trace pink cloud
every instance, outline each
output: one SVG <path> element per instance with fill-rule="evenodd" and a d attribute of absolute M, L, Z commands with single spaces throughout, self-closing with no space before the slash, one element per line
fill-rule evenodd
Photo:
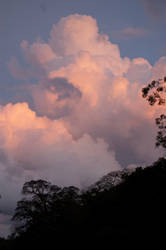
<path fill-rule="evenodd" d="M 44 72 L 40 75 L 39 80 L 31 90 L 35 109 L 38 114 L 54 119 L 61 119 L 71 135 L 75 138 L 81 138 L 85 133 L 95 138 L 102 137 L 109 145 L 110 149 L 116 152 L 121 148 L 120 144 L 125 145 L 125 140 L 129 140 L 128 144 L 133 145 L 137 134 L 141 133 L 143 134 L 136 139 L 141 142 L 144 137 L 143 126 L 150 126 L 148 140 L 153 141 L 151 138 L 155 132 L 153 123 L 153 119 L 158 111 L 147 106 L 141 96 L 141 87 L 148 81 L 150 81 L 158 66 L 161 70 L 157 63 L 153 68 L 145 58 L 136 58 L 132 60 L 128 58 L 121 58 L 119 49 L 117 45 L 110 42 L 107 35 L 99 33 L 96 20 L 89 16 L 75 14 L 61 19 L 58 23 L 53 25 L 50 34 L 50 38 L 48 43 L 44 43 L 39 40 L 31 45 L 24 41 L 22 43 L 23 54 L 26 60 L 30 63 L 32 68 L 35 66 L 36 72 L 44 69 Z M 139 147 L 131 147 L 136 160 L 142 161 L 146 155 L 150 159 L 152 154 L 155 155 L 153 146 L 140 151 Z M 139 29 L 127 28 L 124 34 L 140 35 L 144 33 Z M 116 141 L 120 141 L 119 146 Z M 134 130 L 136 135 L 132 134 Z M 164 65 L 164 61 L 160 64 Z"/>
<path fill-rule="evenodd" d="M 0 146 L 1 149 L 7 157 L 6 168 L 7 173 L 13 172 L 13 176 L 18 177 L 18 171 L 22 178 L 28 174 L 32 178 L 44 178 L 49 179 L 61 185 L 73 185 L 80 186 L 84 184 L 89 185 L 106 173 L 121 168 L 115 158 L 114 152 L 108 151 L 108 145 L 101 139 L 93 140 L 88 134 L 75 141 L 67 130 L 63 122 L 59 120 L 51 120 L 45 117 L 38 117 L 35 112 L 30 109 L 26 103 L 18 103 L 14 105 L 10 104 L 0 108 L 0 124 L 1 122 L 0 133 L 4 135 L 1 139 Z"/>
<path fill-rule="evenodd" d="M 31 45 L 29 45 L 27 41 L 22 41 L 21 46 L 22 49 L 26 59 L 32 64 L 34 65 L 38 64 L 43 65 L 55 59 L 56 57 L 55 53 L 53 51 L 49 45 L 40 41 L 41 40 L 37 40 L 36 42 Z"/>

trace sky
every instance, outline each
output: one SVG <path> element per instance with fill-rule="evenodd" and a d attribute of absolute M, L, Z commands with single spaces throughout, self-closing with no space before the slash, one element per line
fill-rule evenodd
<path fill-rule="evenodd" d="M 154 148 L 156 131 L 154 120 L 157 115 L 164 111 L 164 107 L 150 107 L 141 96 L 142 87 L 153 80 L 164 77 L 166 69 L 166 47 L 165 18 L 166 0 L 93 0 L 89 1 L 71 0 L 46 0 L 27 0 L 0 0 L 0 191 L 1 195 L 0 206 L 0 228 L 1 236 L 6 236 L 10 231 L 11 224 L 10 220 L 17 202 L 21 198 L 20 191 L 25 181 L 41 178 L 63 186 L 74 185 L 82 188 L 88 186 L 109 172 L 119 170 L 125 167 L 138 166 L 151 163 L 164 153 Z"/>

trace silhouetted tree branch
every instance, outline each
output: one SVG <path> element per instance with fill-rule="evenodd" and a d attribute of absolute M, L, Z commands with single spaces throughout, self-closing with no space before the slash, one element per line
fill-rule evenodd
<path fill-rule="evenodd" d="M 142 88 L 142 95 L 149 103 L 152 107 L 155 104 L 161 105 L 165 105 L 166 101 L 166 97 L 164 95 L 166 92 L 166 77 L 164 77 L 164 79 L 155 80 L 153 81 L 149 84 L 146 87 Z M 165 150 L 166 146 L 166 115 L 162 114 L 161 113 L 160 117 L 156 118 L 155 122 L 159 130 L 156 137 L 156 147 L 163 147 Z"/>

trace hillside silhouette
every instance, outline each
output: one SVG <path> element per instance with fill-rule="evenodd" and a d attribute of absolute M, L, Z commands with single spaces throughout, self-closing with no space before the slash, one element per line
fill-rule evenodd
<path fill-rule="evenodd" d="M 97 246 L 126 244 L 133 242 L 143 242 L 144 240 L 152 242 L 154 240 L 161 242 L 165 238 L 166 212 L 166 206 L 165 202 L 166 196 L 166 159 L 161 158 L 152 165 L 145 168 L 140 167 L 129 173 L 122 170 L 122 180 L 114 185 L 108 185 L 107 181 L 110 177 L 111 173 L 100 180 L 101 189 L 95 184 L 84 192 L 75 187 L 69 187 L 61 188 L 43 180 L 32 181 L 25 183 L 22 191 L 24 195 L 23 199 L 18 201 L 13 220 L 17 221 L 14 232 L 7 240 L 0 238 L 0 249 L 27 249 L 34 248 L 39 249 L 53 244 L 55 250 L 58 246 L 63 247 L 70 247 L 79 249 L 83 249 L 88 246 Z M 116 173 L 112 174 L 116 179 Z M 120 173 L 117 174 L 119 179 Z M 102 187 L 106 185 L 106 189 Z"/>

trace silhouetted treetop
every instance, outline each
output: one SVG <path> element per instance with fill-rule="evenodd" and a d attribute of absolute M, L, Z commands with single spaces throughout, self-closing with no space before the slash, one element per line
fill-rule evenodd
<path fill-rule="evenodd" d="M 49 225 L 54 224 L 54 228 L 56 228 L 56 224 L 60 223 L 60 221 L 64 219 L 68 212 L 72 210 L 77 208 L 80 204 L 80 193 L 79 189 L 73 186 L 66 187 L 62 188 L 56 185 L 52 185 L 51 183 L 44 180 L 31 180 L 33 181 L 26 182 L 23 186 L 22 190 L 22 194 L 25 195 L 23 199 L 17 202 L 17 206 L 13 218 L 14 221 L 20 221 L 20 223 L 16 228 L 16 232 L 18 235 L 29 230 L 29 231 L 33 231 L 35 227 L 35 231 L 41 230 L 40 225 L 44 226 L 45 230 Z"/>
<path fill-rule="evenodd" d="M 164 79 L 153 80 L 151 83 L 146 86 L 147 87 L 142 88 L 142 94 L 143 98 L 146 98 L 150 105 L 154 105 L 156 102 L 158 105 L 162 105 L 165 104 L 165 99 L 162 95 L 162 93 L 166 92 L 166 77 L 164 77 Z"/>
<path fill-rule="evenodd" d="M 49 192 L 50 191 L 51 183 L 48 182 L 44 180 L 32 180 L 28 182 L 27 182 L 23 185 L 22 192 L 23 195 L 35 195 L 39 196 Z"/>

